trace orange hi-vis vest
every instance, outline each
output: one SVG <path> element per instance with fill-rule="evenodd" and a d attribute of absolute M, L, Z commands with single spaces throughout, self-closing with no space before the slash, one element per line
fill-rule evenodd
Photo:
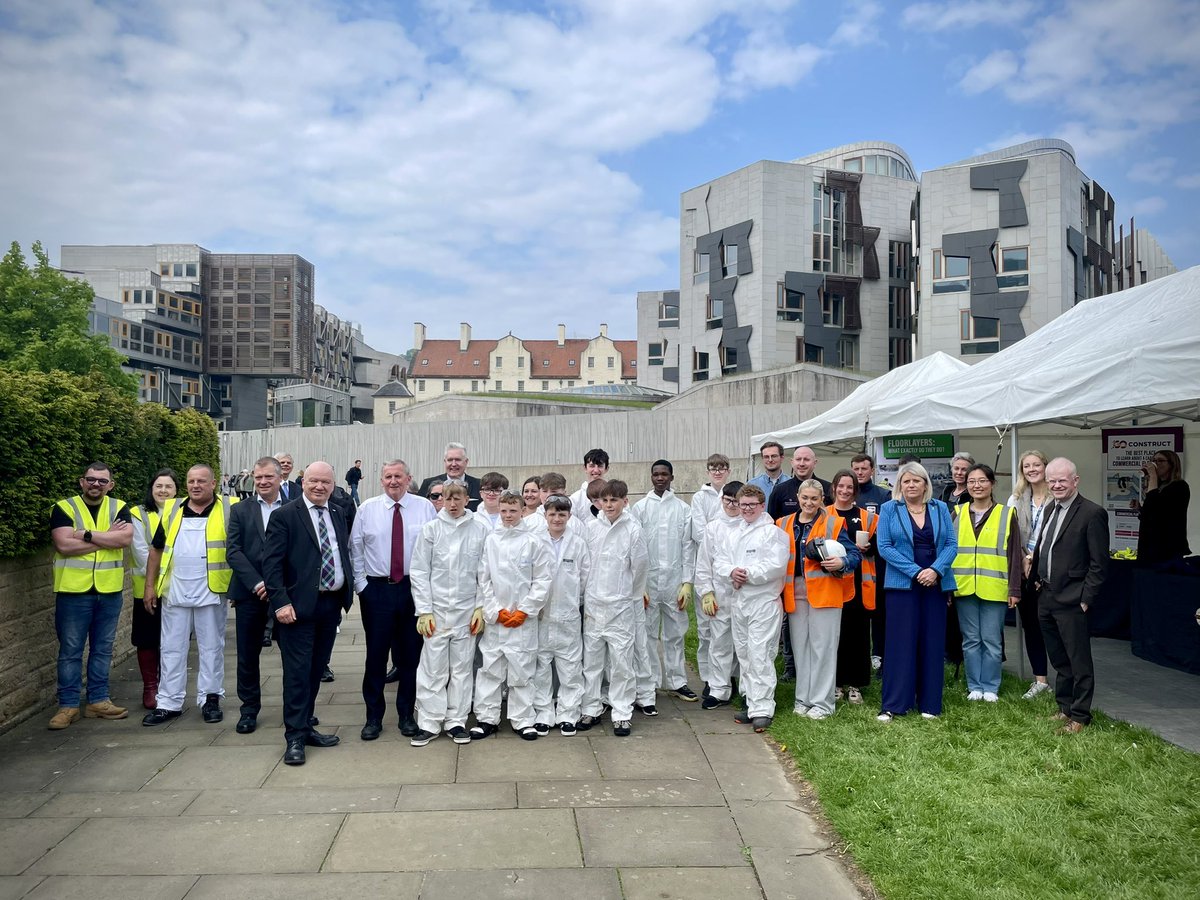
<path fill-rule="evenodd" d="M 855 591 L 854 578 L 844 578 L 842 572 L 827 572 L 816 562 L 805 557 L 800 547 L 800 555 L 803 559 L 803 575 L 805 579 L 808 602 L 813 608 L 839 608 L 853 598 Z M 776 524 L 789 536 L 790 552 L 783 592 L 783 603 L 785 611 L 790 613 L 796 611 L 795 588 L 797 550 L 795 532 L 796 513 L 778 520 Z M 831 516 L 823 509 L 810 528 L 808 540 L 837 539 L 843 526 L 840 516 Z"/>

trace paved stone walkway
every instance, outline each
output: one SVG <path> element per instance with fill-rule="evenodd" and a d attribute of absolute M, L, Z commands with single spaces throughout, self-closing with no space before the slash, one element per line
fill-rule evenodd
<path fill-rule="evenodd" d="M 303 768 L 282 765 L 279 652 L 264 650 L 264 707 L 257 733 L 238 736 L 234 657 L 227 655 L 225 721 L 207 726 L 194 707 L 168 726 L 141 727 L 140 682 L 132 659 L 114 673 L 113 697 L 132 711 L 124 721 L 83 720 L 61 733 L 44 728 L 52 710 L 0 737 L 0 898 L 222 900 L 236 894 L 255 898 L 528 898 L 856 898 L 860 895 L 797 800 L 796 791 L 763 738 L 733 724 L 728 710 L 711 712 L 660 695 L 659 718 L 637 717 L 631 738 L 614 738 L 608 729 L 523 742 L 509 730 L 478 744 L 457 746 L 444 737 L 416 750 L 399 734 L 393 714 L 381 739 L 367 744 L 357 736 L 363 721 L 361 623 L 355 613 L 345 622 L 331 661 L 338 680 L 323 686 L 317 708 L 322 731 L 337 732 L 343 743 L 331 749 L 310 748 Z"/>

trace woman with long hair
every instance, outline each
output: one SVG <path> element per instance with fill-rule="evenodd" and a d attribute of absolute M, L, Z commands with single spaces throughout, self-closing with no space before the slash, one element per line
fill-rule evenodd
<path fill-rule="evenodd" d="M 1034 678 L 1022 699 L 1031 699 L 1051 689 L 1047 679 L 1047 655 L 1038 616 L 1038 592 L 1034 586 L 1035 577 L 1030 571 L 1030 566 L 1051 497 L 1045 475 L 1048 457 L 1039 449 L 1031 449 L 1022 453 L 1018 460 L 1017 477 L 1010 503 L 1015 509 L 1018 527 L 1023 543 L 1021 598 L 1017 608 L 1023 632 L 1026 651 Z"/>
<path fill-rule="evenodd" d="M 132 556 L 133 603 L 131 641 L 137 652 L 138 663 L 143 682 L 143 707 L 151 710 L 156 707 L 156 696 L 158 688 L 161 615 L 161 605 L 156 605 L 154 612 L 147 611 L 144 604 L 146 566 L 150 547 L 161 520 L 162 511 L 167 501 L 176 497 L 178 490 L 178 477 L 172 468 L 162 468 L 151 478 L 142 502 L 131 510 L 134 528 L 130 552 Z"/>
<path fill-rule="evenodd" d="M 1191 554 L 1187 539 L 1187 511 L 1190 500 L 1190 487 L 1183 479 L 1180 457 L 1172 450 L 1163 449 L 1155 452 L 1150 462 L 1142 467 L 1147 480 L 1146 491 L 1141 508 L 1137 562 L 1139 566 L 1151 566 Z"/>

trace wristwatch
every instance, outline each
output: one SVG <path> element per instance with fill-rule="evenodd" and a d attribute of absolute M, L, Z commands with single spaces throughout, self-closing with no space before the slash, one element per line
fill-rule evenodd
<path fill-rule="evenodd" d="M 90 543 L 92 542 L 92 532 L 89 530 L 85 530 L 83 533 L 83 541 Z"/>

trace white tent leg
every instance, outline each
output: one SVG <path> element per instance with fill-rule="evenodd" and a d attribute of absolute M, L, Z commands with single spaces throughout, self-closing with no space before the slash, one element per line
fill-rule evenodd
<path fill-rule="evenodd" d="M 1025 642 L 1023 638 L 1022 618 L 1018 609 L 1015 616 L 1015 622 L 1017 641 L 1018 671 L 1019 676 L 1023 681 L 1026 677 L 1025 665 L 1026 657 Z M 1018 468 L 1020 452 L 1019 445 L 1019 429 L 1015 425 L 1011 429 L 1011 475 L 1014 486 L 1019 472 Z"/>

